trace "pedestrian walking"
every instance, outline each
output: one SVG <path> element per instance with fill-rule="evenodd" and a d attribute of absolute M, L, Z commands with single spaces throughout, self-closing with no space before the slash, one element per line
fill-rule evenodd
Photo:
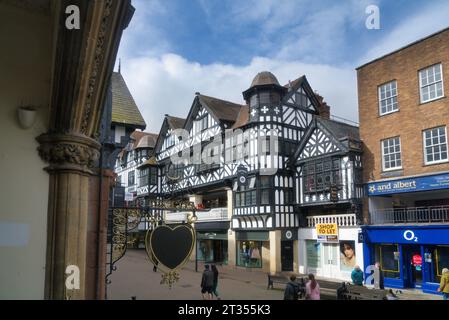
<path fill-rule="evenodd" d="M 344 294 L 348 293 L 348 289 L 346 285 L 346 282 L 342 282 L 341 286 L 337 288 L 336 292 L 336 296 L 337 300 L 347 300 L 347 296 Z"/>
<path fill-rule="evenodd" d="M 313 274 L 309 274 L 308 276 L 309 280 L 306 285 L 306 300 L 320 300 L 320 287 Z"/>
<path fill-rule="evenodd" d="M 212 293 L 214 282 L 214 274 L 210 269 L 210 267 L 207 263 L 205 266 L 205 270 L 203 271 L 201 285 L 201 291 L 203 298 L 203 300 L 212 300 Z"/>
<path fill-rule="evenodd" d="M 449 269 L 445 268 L 442 269 L 442 274 L 440 283 L 440 287 L 438 288 L 438 292 L 442 292 L 443 294 L 443 299 L 445 300 L 449 300 Z"/>
<path fill-rule="evenodd" d="M 290 277 L 290 281 L 287 283 L 284 294 L 284 300 L 298 300 L 299 293 L 300 291 L 300 287 L 299 285 L 296 281 L 296 277 L 295 275 L 291 275 Z"/>
<path fill-rule="evenodd" d="M 213 297 L 214 294 L 216 298 L 218 299 L 216 300 L 221 300 L 217 289 L 218 285 L 218 279 L 219 273 L 217 268 L 215 264 L 214 263 L 211 267 L 214 277 L 212 292 L 213 295 L 211 296 Z"/>
<path fill-rule="evenodd" d="M 380 289 L 384 290 L 384 277 L 383 272 L 382 270 L 379 262 L 376 262 L 375 265 L 376 269 L 378 269 L 378 275 L 379 275 L 378 279 L 375 279 L 374 286 L 376 289 Z"/>
<path fill-rule="evenodd" d="M 353 270 L 351 274 L 351 278 L 354 285 L 361 286 L 363 286 L 363 281 L 364 277 L 363 272 L 359 266 L 357 265 L 356 265 Z"/>

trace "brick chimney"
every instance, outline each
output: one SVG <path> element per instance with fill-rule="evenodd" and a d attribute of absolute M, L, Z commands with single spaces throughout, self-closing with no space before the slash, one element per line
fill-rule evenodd
<path fill-rule="evenodd" d="M 318 108 L 319 116 L 325 119 L 330 119 L 330 106 L 325 102 L 323 97 L 316 92 L 315 91 L 315 95 L 320 103 L 320 105 Z"/>

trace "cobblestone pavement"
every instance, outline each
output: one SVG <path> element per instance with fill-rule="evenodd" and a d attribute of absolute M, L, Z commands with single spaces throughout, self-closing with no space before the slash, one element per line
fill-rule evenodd
<path fill-rule="evenodd" d="M 161 272 L 153 272 L 153 265 L 149 260 L 144 250 L 128 250 L 123 258 L 116 264 L 117 268 L 110 277 L 111 282 L 107 290 L 108 299 L 114 299 L 127 300 L 134 296 L 139 300 L 198 300 L 202 299 L 200 291 L 201 273 L 204 265 L 198 265 L 198 272 L 195 272 L 195 262 L 189 262 L 180 272 L 180 279 L 170 290 L 167 285 L 161 285 Z M 284 286 L 278 284 L 274 290 L 267 290 L 267 276 L 264 272 L 225 266 L 218 266 L 220 274 L 218 290 L 223 300 L 282 300 Z M 441 296 L 425 294 L 410 290 L 404 290 L 399 296 L 401 300 L 413 299 L 418 300 L 441 300 Z M 322 299 L 334 299 L 335 291 L 322 288 Z"/>

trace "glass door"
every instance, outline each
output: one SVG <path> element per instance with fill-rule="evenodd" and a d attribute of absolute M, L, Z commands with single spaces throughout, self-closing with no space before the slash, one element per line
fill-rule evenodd
<path fill-rule="evenodd" d="M 405 253 L 405 257 L 404 266 L 406 268 L 406 272 L 408 276 L 408 286 L 412 288 L 421 288 L 423 279 L 423 258 L 421 255 L 421 251 L 419 246 L 402 246 Z"/>
<path fill-rule="evenodd" d="M 325 277 L 331 277 L 329 278 L 335 277 L 339 274 L 338 262 L 339 244 L 328 243 L 324 243 L 323 246 L 323 272 Z"/>

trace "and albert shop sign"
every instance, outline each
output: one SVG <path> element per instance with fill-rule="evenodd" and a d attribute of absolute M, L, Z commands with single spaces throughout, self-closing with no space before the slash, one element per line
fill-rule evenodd
<path fill-rule="evenodd" d="M 409 192 L 424 191 L 431 190 L 444 189 L 449 188 L 449 173 L 445 173 L 445 174 L 430 176 L 421 177 L 405 179 L 388 181 L 384 182 L 370 183 L 367 185 L 368 189 L 368 195 L 373 196 Z"/>

